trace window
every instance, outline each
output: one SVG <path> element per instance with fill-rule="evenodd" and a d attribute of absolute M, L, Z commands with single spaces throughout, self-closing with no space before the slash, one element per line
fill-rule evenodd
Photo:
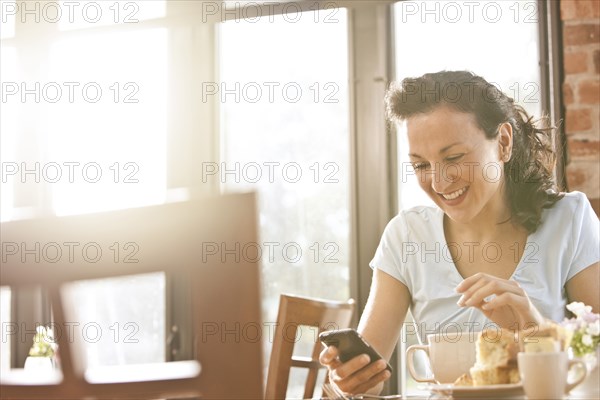
<path fill-rule="evenodd" d="M 163 203 L 169 196 L 167 177 L 168 159 L 167 133 L 168 129 L 169 29 L 189 23 L 167 18 L 167 3 L 163 0 L 123 2 L 2 2 L 1 74 L 2 78 L 1 158 L 2 164 L 1 217 L 4 221 L 48 215 L 69 215 Z M 83 346 L 89 366 L 166 361 L 167 303 L 164 273 L 139 276 L 73 283 L 63 293 L 76 308 L 75 342 Z M 18 344 L 12 367 L 22 367 L 29 344 Z M 10 307 L 10 291 L 2 290 L 2 318 L 19 320 L 19 315 L 4 314 L 4 307 Z M 10 368 L 10 339 L 2 343 L 2 368 Z M 43 320 L 29 321 L 33 324 L 49 323 L 49 316 L 41 316 Z"/>
<path fill-rule="evenodd" d="M 3 162 L 15 158 L 15 136 L 17 120 L 17 107 L 13 104 L 6 102 L 2 98 L 2 106 L 0 122 L 0 130 L 2 133 L 0 136 L 0 158 Z M 0 68 L 2 75 L 2 81 L 17 81 L 17 72 L 16 65 L 17 61 L 15 48 L 11 46 L 2 46 L 1 51 L 0 64 Z M 2 167 L 2 176 L 0 196 L 0 221 L 6 221 L 11 219 L 14 201 L 14 191 L 13 186 L 6 183 L 5 167 Z"/>
<path fill-rule="evenodd" d="M 257 21 L 235 20 L 224 22 L 219 27 L 219 82 L 205 86 L 219 99 L 222 162 L 218 164 L 205 166 L 218 175 L 224 191 L 254 190 L 258 192 L 260 203 L 260 243 L 263 290 L 263 317 L 268 324 L 276 320 L 280 293 L 286 293 L 345 301 L 349 298 L 350 185 L 348 63 L 346 11 L 337 8 L 328 13 L 329 19 L 315 11 L 264 17 Z M 296 349 L 308 355 L 316 333 L 306 329 L 299 334 Z M 293 370 L 288 397 L 301 398 L 303 391 L 299 377 Z M 266 361 L 273 345 L 265 339 Z"/>
<path fill-rule="evenodd" d="M 0 6 L 2 9 L 2 29 L 0 29 L 0 39 L 5 39 L 12 38 L 15 33 L 15 25 L 16 13 L 10 11 L 14 9 L 15 5 L 5 0 L 0 1 Z"/>
<path fill-rule="evenodd" d="M 47 82 L 76 82 L 73 102 L 68 101 L 64 87 L 61 101 L 48 105 L 43 134 L 47 137 L 46 158 L 60 166 L 73 165 L 73 181 L 67 179 L 67 171 L 62 171 L 64 176 L 52 186 L 52 207 L 57 216 L 163 203 L 166 197 L 167 69 L 167 28 L 151 28 L 127 32 L 88 33 L 84 30 L 76 35 L 58 39 L 49 48 Z M 53 168 L 47 167 L 48 178 L 53 179 Z M 53 95 L 49 88 L 47 96 Z"/>
<path fill-rule="evenodd" d="M 166 361 L 165 348 L 165 317 L 166 313 L 165 278 L 163 273 L 159 273 L 98 280 L 77 282 L 67 285 L 63 292 L 66 301 L 74 307 L 72 332 L 74 344 L 82 347 L 86 357 L 88 367 L 124 364 L 134 364 Z"/>
<path fill-rule="evenodd" d="M 10 368 L 11 356 L 11 343 L 8 337 L 9 332 L 14 331 L 10 325 L 12 315 L 11 310 L 12 301 L 11 300 L 11 291 L 9 287 L 2 286 L 4 287 L 0 287 L 0 320 L 2 339 L 0 343 L 0 370 L 6 370 Z"/>

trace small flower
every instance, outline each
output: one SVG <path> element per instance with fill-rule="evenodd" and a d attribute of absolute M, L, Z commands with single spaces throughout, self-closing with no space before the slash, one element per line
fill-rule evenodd
<path fill-rule="evenodd" d="M 596 320 L 595 322 L 587 326 L 587 333 L 593 336 L 599 336 L 600 334 L 600 320 Z"/>
<path fill-rule="evenodd" d="M 575 318 L 565 319 L 562 324 L 564 327 L 572 332 L 572 336 L 570 346 L 575 356 L 582 358 L 595 358 L 595 351 L 600 342 L 600 314 L 592 313 L 592 308 L 581 302 L 574 302 L 567 305 L 567 309 L 575 315 Z"/>
<path fill-rule="evenodd" d="M 43 326 L 36 326 L 36 333 L 33 339 L 33 344 L 29 352 L 29 356 L 38 357 L 52 357 L 54 354 L 58 346 L 56 344 L 53 337 L 53 331 L 51 328 L 47 328 Z"/>
<path fill-rule="evenodd" d="M 592 324 L 600 320 L 600 314 L 595 314 L 590 312 L 588 313 L 583 315 L 582 317 L 583 321 L 584 321 L 589 324 Z"/>
<path fill-rule="evenodd" d="M 580 318 L 587 314 L 591 313 L 592 310 L 591 306 L 586 306 L 584 303 L 580 302 L 573 302 L 566 306 L 566 308 L 570 311 L 577 317 Z"/>

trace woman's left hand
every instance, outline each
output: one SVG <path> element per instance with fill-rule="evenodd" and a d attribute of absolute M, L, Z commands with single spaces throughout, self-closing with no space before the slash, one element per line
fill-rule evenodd
<path fill-rule="evenodd" d="M 481 310 L 487 318 L 506 329 L 522 329 L 544 323 L 544 318 L 532 303 L 524 290 L 515 281 L 502 279 L 483 273 L 477 273 L 461 282 L 456 288 L 457 293 L 463 293 L 457 304 L 462 307 L 475 307 Z M 495 295 L 492 299 L 486 302 L 485 298 Z"/>

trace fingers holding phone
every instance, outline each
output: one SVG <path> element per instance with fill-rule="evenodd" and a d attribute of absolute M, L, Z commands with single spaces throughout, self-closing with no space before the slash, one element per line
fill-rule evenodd
<path fill-rule="evenodd" d="M 319 362 L 330 369 L 338 368 L 337 367 L 342 364 L 339 359 L 339 353 L 337 347 L 333 346 L 327 346 L 320 352 Z"/>
<path fill-rule="evenodd" d="M 320 353 L 320 363 L 328 367 L 330 380 L 343 391 L 347 393 L 361 393 L 366 392 L 389 378 L 392 370 L 388 363 L 353 329 L 324 332 L 319 336 L 321 340 L 327 347 Z"/>

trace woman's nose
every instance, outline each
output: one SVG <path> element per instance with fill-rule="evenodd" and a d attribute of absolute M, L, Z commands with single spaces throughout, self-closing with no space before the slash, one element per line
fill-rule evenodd
<path fill-rule="evenodd" d="M 438 164 L 430 171 L 432 180 L 431 184 L 433 189 L 434 190 L 439 193 L 445 193 L 447 189 L 460 179 L 461 175 L 461 171 L 458 164 Z"/>

